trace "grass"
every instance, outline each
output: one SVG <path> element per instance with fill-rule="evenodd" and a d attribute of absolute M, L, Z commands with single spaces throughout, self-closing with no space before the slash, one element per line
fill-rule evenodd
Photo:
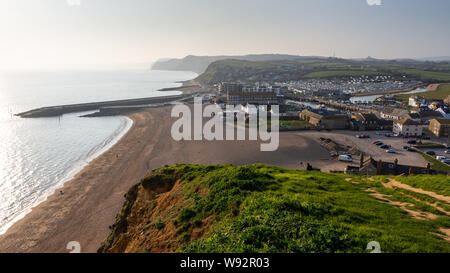
<path fill-rule="evenodd" d="M 446 146 L 442 144 L 430 142 L 426 142 L 428 143 L 424 143 L 416 145 L 413 147 L 420 148 L 445 148 Z"/>
<path fill-rule="evenodd" d="M 450 218 L 435 208 L 419 201 L 424 200 L 430 203 L 434 201 L 427 196 L 385 188 L 382 184 L 387 177 L 374 177 L 373 181 L 364 177 L 295 170 L 289 170 L 267 165 L 257 164 L 246 166 L 220 165 L 216 166 L 178 165 L 162 168 L 154 171 L 141 182 L 143 186 L 157 183 L 160 188 L 162 181 L 179 181 L 182 195 L 179 208 L 171 221 L 159 217 L 155 224 L 167 231 L 177 235 L 177 252 L 196 253 L 365 253 L 368 242 L 375 241 L 379 242 L 384 253 L 419 252 L 450 252 L 450 244 L 438 235 L 440 228 L 450 228 Z M 414 176 L 412 177 L 397 177 L 401 182 L 448 196 L 450 192 L 450 184 L 446 176 Z M 411 209 L 436 214 L 438 218 L 431 220 L 422 220 L 413 218 L 406 212 L 399 208 L 377 199 L 366 191 L 370 188 L 391 196 L 392 200 L 414 204 Z M 135 187 L 130 191 L 120 219 L 127 219 L 126 213 L 133 214 L 133 201 L 138 195 Z M 137 220 L 134 215 L 133 222 L 115 223 L 117 238 L 123 238 L 119 232 L 126 232 L 127 236 L 134 236 L 130 232 Z M 145 250 L 145 245 L 152 241 L 151 236 L 140 242 L 136 252 Z M 137 219 L 150 225 L 155 222 L 151 219 Z M 161 211 L 153 215 L 167 215 L 167 211 Z M 199 237 L 198 232 L 203 228 L 207 231 Z M 110 242 L 117 240 L 110 236 Z"/>
<path fill-rule="evenodd" d="M 427 191 L 431 191 L 446 196 L 450 196 L 450 178 L 443 176 L 431 176 L 415 175 L 413 176 L 409 176 L 395 177 L 394 179 L 402 183 L 412 186 L 416 188 L 420 188 Z"/>
<path fill-rule="evenodd" d="M 283 80 L 284 81 L 318 78 L 360 76 L 388 75 L 397 80 L 416 80 L 433 83 L 438 82 L 450 82 L 450 64 L 445 62 L 437 63 L 432 63 L 416 61 L 396 61 L 380 60 L 376 61 L 360 60 L 349 60 L 333 58 L 308 58 L 306 59 L 295 60 L 261 61 L 223 60 L 211 63 L 205 73 L 198 77 L 198 81 L 209 84 L 225 81 L 240 81 L 245 82 Z"/>
<path fill-rule="evenodd" d="M 191 169 L 186 178 L 192 180 L 184 186 L 187 198 L 192 199 L 195 204 L 182 210 L 177 220 L 178 227 L 186 234 L 202 220 L 213 216 L 216 221 L 213 229 L 203 238 L 189 242 L 179 250 L 183 252 L 224 252 L 228 253 L 255 252 L 287 253 L 292 252 L 365 252 L 366 243 L 374 240 L 380 242 L 384 252 L 450 252 L 450 244 L 434 235 L 439 227 L 450 227 L 450 218 L 444 217 L 427 221 L 413 219 L 397 208 L 376 200 L 364 191 L 366 187 L 345 181 L 346 175 L 288 170 L 262 165 L 252 165 L 247 167 L 217 166 L 210 172 L 205 172 L 205 167 L 193 166 L 183 167 Z M 203 198 L 193 191 L 199 184 L 209 188 L 209 194 Z M 425 208 L 436 213 L 432 207 Z M 449 184 L 442 186 L 449 190 Z M 406 199 L 411 202 L 415 200 Z"/>
<path fill-rule="evenodd" d="M 426 160 L 431 164 L 431 168 L 438 171 L 449 172 L 450 172 L 450 166 L 440 161 L 429 155 L 418 149 L 415 149 L 420 153 L 421 153 L 425 160 Z"/>
<path fill-rule="evenodd" d="M 304 77 L 307 78 L 320 78 L 341 77 L 346 77 L 355 76 L 353 77 L 362 76 L 369 76 L 386 75 L 386 73 L 382 73 L 373 71 L 364 71 L 350 70 L 334 71 L 330 70 L 332 71 L 323 71 L 313 72 L 305 75 Z"/>
<path fill-rule="evenodd" d="M 444 72 L 428 71 L 417 69 L 408 69 L 406 70 L 401 70 L 401 72 L 405 73 L 405 74 L 414 76 L 420 79 L 425 81 L 429 80 L 442 81 L 450 81 L 450 72 Z"/>
<path fill-rule="evenodd" d="M 408 94 L 396 95 L 395 98 L 402 101 L 407 101 L 412 96 L 418 96 L 426 98 L 424 99 L 435 100 L 442 100 L 446 98 L 450 95 L 450 84 L 441 84 L 437 89 L 436 91 L 429 91 L 413 94 Z"/>
<path fill-rule="evenodd" d="M 290 128 L 288 129 L 297 128 L 305 128 L 312 127 L 312 125 L 305 121 L 301 120 L 279 120 L 280 128 Z"/>

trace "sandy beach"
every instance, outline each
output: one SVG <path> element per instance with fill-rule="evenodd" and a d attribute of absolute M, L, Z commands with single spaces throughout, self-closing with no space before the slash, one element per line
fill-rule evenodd
<path fill-rule="evenodd" d="M 264 163 L 289 168 L 302 168 L 299 162 L 311 162 L 315 168 L 330 167 L 329 152 L 310 138 L 294 133 L 280 133 L 280 148 L 275 152 L 260 152 L 260 143 L 256 141 L 185 141 L 177 142 L 171 139 L 170 130 L 174 120 L 170 116 L 171 107 L 162 107 L 142 110 L 128 115 L 134 122 L 132 128 L 116 145 L 94 160 L 71 180 L 64 185 L 63 194 L 57 191 L 9 229 L 5 234 L 0 236 L 0 252 L 70 252 L 66 248 L 67 242 L 74 241 L 81 243 L 81 252 L 96 252 L 100 244 L 107 236 L 109 229 L 122 205 L 124 200 L 123 196 L 131 186 L 138 182 L 151 170 L 166 165 L 181 163 L 206 164 L 229 164 L 242 165 L 254 163 Z"/>

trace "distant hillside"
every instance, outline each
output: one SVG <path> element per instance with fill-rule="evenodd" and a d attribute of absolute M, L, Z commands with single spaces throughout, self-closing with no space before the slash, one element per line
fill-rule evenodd
<path fill-rule="evenodd" d="M 384 60 L 371 58 L 356 60 L 333 58 L 304 57 L 299 59 L 285 60 L 257 61 L 253 61 L 230 59 L 217 61 L 208 66 L 207 70 L 198 77 L 198 81 L 207 84 L 213 84 L 226 81 L 238 81 L 245 82 L 266 81 L 270 82 L 277 81 L 283 81 L 298 80 L 316 78 L 335 78 L 365 76 L 390 75 L 400 79 L 410 79 L 418 80 L 430 83 L 450 81 L 450 62 L 423 62 L 412 60 Z"/>
<path fill-rule="evenodd" d="M 252 61 L 260 61 L 283 60 L 290 60 L 299 59 L 305 57 L 291 55 L 273 54 L 263 54 L 259 55 L 232 56 L 188 56 L 182 59 L 178 59 L 160 60 L 155 63 L 152 67 L 153 70 L 164 70 L 187 71 L 192 71 L 201 74 L 205 71 L 210 64 L 216 61 L 228 59 L 234 59 Z"/>
<path fill-rule="evenodd" d="M 450 56 L 441 56 L 437 57 L 432 57 L 420 58 L 417 60 L 424 61 L 434 61 L 439 62 L 446 61 L 450 61 Z"/>
<path fill-rule="evenodd" d="M 395 181 L 380 177 L 371 178 L 284 169 L 258 164 L 239 167 L 229 165 L 215 166 L 179 165 L 163 168 L 153 171 L 126 194 L 126 201 L 99 252 L 194 252 L 245 253 L 262 252 L 285 253 L 332 253 L 341 252 L 364 253 L 369 242 L 376 241 L 380 243 L 382 252 L 388 253 L 413 252 L 450 252 L 450 225 L 449 208 L 450 179 L 444 176 L 395 177 Z"/>

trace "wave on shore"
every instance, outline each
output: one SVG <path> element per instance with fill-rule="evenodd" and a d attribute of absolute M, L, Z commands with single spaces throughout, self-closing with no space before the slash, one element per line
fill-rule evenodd
<path fill-rule="evenodd" d="M 6 224 L 0 227 L 0 235 L 5 234 L 7 231 L 13 224 L 22 219 L 35 207 L 47 200 L 47 198 L 53 194 L 59 189 L 63 188 L 64 184 L 72 179 L 85 167 L 91 162 L 115 145 L 131 128 L 134 122 L 129 118 L 125 116 L 116 116 L 114 117 L 103 117 L 106 118 L 120 118 L 120 125 L 112 134 L 98 145 L 91 149 L 86 156 L 82 158 L 72 166 L 65 171 L 61 176 L 56 179 L 59 180 L 45 191 L 40 198 L 38 198 L 27 208 L 21 212 L 8 218 L 9 218 Z"/>

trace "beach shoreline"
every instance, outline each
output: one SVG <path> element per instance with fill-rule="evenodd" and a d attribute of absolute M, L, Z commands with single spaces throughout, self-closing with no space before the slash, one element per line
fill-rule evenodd
<path fill-rule="evenodd" d="M 170 116 L 171 106 L 141 109 L 127 115 L 133 122 L 132 127 L 115 145 L 93 160 L 69 181 L 64 184 L 63 193 L 55 192 L 23 218 L 10 227 L 6 233 L 0 236 L 0 252 L 17 253 L 67 253 L 66 244 L 74 240 L 80 243 L 82 252 L 96 252 L 101 243 L 108 235 L 110 226 L 124 203 L 124 195 L 132 186 L 140 181 L 150 170 L 164 166 L 180 163 L 201 164 L 224 164 L 245 165 L 255 163 L 269 164 L 292 169 L 299 168 L 299 162 L 309 162 L 318 167 L 329 165 L 328 152 L 313 140 L 291 133 L 280 133 L 280 147 L 277 152 L 268 154 L 260 151 L 260 142 L 241 141 L 237 142 L 225 141 L 214 141 L 176 142 L 169 137 L 173 120 Z"/>

